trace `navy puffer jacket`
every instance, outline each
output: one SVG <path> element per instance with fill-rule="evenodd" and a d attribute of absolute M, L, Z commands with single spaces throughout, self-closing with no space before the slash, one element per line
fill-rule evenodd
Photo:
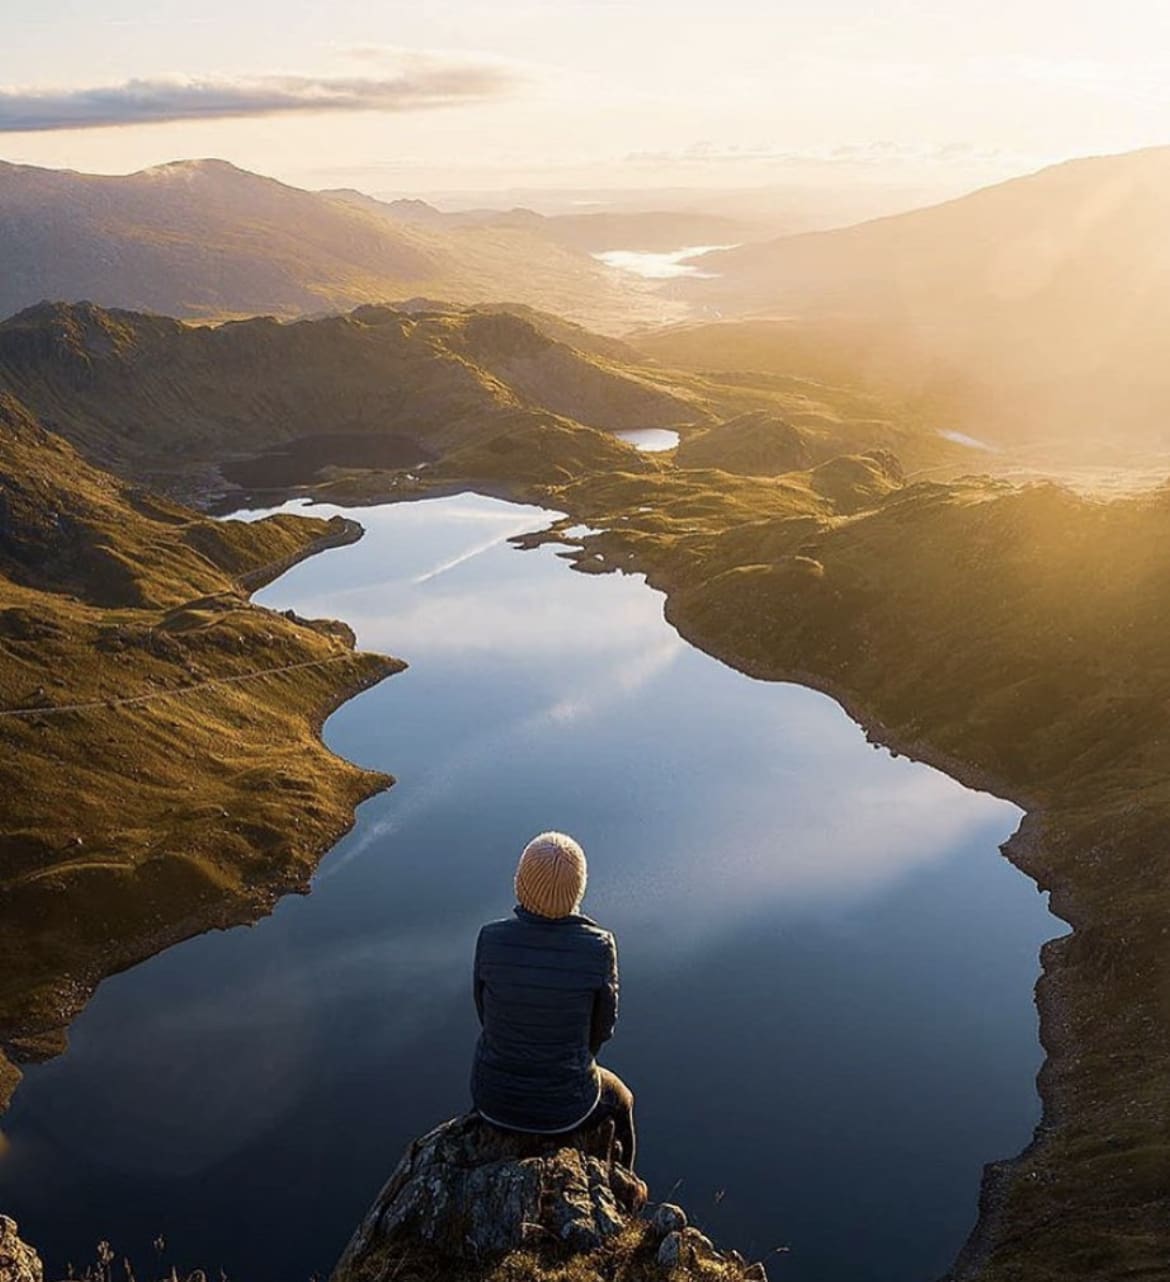
<path fill-rule="evenodd" d="M 513 917 L 484 925 L 477 941 L 474 971 L 474 996 L 482 1028 L 474 1059 L 471 1088 L 475 1108 L 488 1120 L 521 1131 L 552 1132 L 572 1129 L 590 1113 L 600 1096 L 595 1053 L 612 1035 L 617 1015 L 618 983 L 616 948 L 612 934 L 581 914 L 551 920 L 516 906 Z"/>

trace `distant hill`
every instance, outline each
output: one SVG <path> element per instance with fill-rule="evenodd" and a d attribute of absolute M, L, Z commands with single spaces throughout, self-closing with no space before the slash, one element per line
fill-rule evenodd
<path fill-rule="evenodd" d="M 0 324 L 0 383 L 97 464 L 153 480 L 196 465 L 252 455 L 301 438 L 347 434 L 394 435 L 398 442 L 423 447 L 423 456 L 498 433 L 509 423 L 562 417 L 587 426 L 616 429 L 706 421 L 707 409 L 683 386 L 559 341 L 541 327 L 541 318 L 488 309 L 399 310 L 367 305 L 349 314 L 287 323 L 263 317 L 216 326 L 190 326 L 172 318 L 81 304 L 39 304 Z M 571 339 L 578 331 L 556 320 L 551 331 Z"/>
<path fill-rule="evenodd" d="M 404 224 L 436 228 L 503 227 L 524 230 L 571 249 L 591 253 L 615 249 L 670 252 L 686 247 L 736 244 L 762 237 L 763 223 L 718 214 L 690 211 L 604 211 L 546 215 L 522 207 L 508 210 L 478 209 L 444 212 L 420 199 L 410 198 L 382 201 L 349 188 L 320 193 Z"/>
<path fill-rule="evenodd" d="M 688 437 L 677 447 L 675 465 L 685 468 L 715 468 L 744 475 L 775 475 L 804 469 L 810 465 L 812 455 L 804 435 L 793 425 L 776 415 L 758 410 L 740 415 L 731 420 Z"/>
<path fill-rule="evenodd" d="M 302 190 L 216 160 L 191 160 L 162 165 L 125 176 L 102 176 L 0 163 L 0 316 L 47 299 L 89 299 L 104 305 L 193 317 L 220 317 L 269 313 L 288 317 L 423 294 L 463 302 L 514 300 L 609 328 L 668 315 L 670 305 L 583 253 L 518 224 L 468 225 L 387 217 L 378 201 L 369 205 Z"/>
<path fill-rule="evenodd" d="M 767 325 L 755 320 L 741 335 L 745 348 L 737 366 L 839 376 L 843 369 L 883 386 L 909 389 L 980 430 L 975 435 L 1123 437 L 1170 443 L 1170 365 L 1164 357 L 1164 338 L 1170 318 L 1170 147 L 1070 162 L 939 205 L 843 229 L 789 237 L 704 256 L 702 266 L 718 278 L 680 282 L 676 290 L 725 318 L 715 329 L 679 331 L 645 347 L 663 359 L 678 359 L 689 346 L 691 358 L 735 360 L 736 336 L 726 318 L 768 316 Z"/>

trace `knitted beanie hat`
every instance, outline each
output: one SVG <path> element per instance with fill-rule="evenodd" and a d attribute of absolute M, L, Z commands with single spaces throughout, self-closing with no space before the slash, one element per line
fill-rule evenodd
<path fill-rule="evenodd" d="M 576 911 L 585 893 L 587 877 L 586 858 L 580 845 L 569 836 L 556 832 L 545 832 L 532 839 L 522 852 L 515 876 L 515 893 L 520 906 L 529 911 L 548 918 L 565 917 Z"/>

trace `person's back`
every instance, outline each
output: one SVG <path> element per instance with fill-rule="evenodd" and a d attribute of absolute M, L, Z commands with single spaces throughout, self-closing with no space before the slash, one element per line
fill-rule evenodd
<path fill-rule="evenodd" d="M 595 1053 L 612 1031 L 616 1000 L 616 956 L 612 937 L 586 918 L 575 914 L 551 920 L 518 907 L 513 918 L 486 925 L 480 934 L 476 952 L 477 991 L 483 1028 L 473 1073 L 473 1099 L 485 1118 L 514 1129 L 560 1131 L 577 1126 L 597 1104 L 600 1086 Z"/>
<path fill-rule="evenodd" d="M 617 949 L 612 934 L 578 912 L 587 881 L 584 854 L 571 838 L 548 832 L 528 843 L 514 879 L 518 904 L 511 918 L 489 923 L 480 932 L 475 953 L 474 996 L 482 1027 L 472 1069 L 471 1092 L 476 1109 L 486 1121 L 502 1129 L 538 1133 L 561 1133 L 612 1118 L 625 1165 L 632 1168 L 634 1156 L 633 1096 L 617 1076 L 596 1064 L 595 1054 L 614 1031 L 618 1001 Z"/>

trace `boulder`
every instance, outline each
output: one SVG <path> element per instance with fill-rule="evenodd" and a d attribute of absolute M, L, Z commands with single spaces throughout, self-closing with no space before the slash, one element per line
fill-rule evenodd
<path fill-rule="evenodd" d="M 37 1252 L 19 1237 L 17 1224 L 7 1216 L 0 1215 L 0 1282 L 42 1282 L 43 1274 L 42 1264 Z"/>
<path fill-rule="evenodd" d="M 449 1259 L 479 1260 L 523 1247 L 538 1247 L 555 1242 L 575 1251 L 590 1252 L 620 1232 L 645 1199 L 644 1186 L 612 1157 L 612 1125 L 602 1131 L 545 1137 L 505 1134 L 470 1114 L 449 1121 L 412 1143 L 347 1247 L 333 1274 L 333 1282 L 373 1281 L 382 1275 L 379 1262 L 393 1256 L 396 1245 L 423 1243 Z"/>
<path fill-rule="evenodd" d="M 645 1210 L 646 1186 L 616 1160 L 612 1122 L 602 1128 L 553 1136 L 530 1136 L 500 1132 L 471 1113 L 444 1123 L 411 1144 L 346 1248 L 331 1277 L 331 1282 L 478 1282 L 490 1276 L 535 1282 L 568 1276 L 587 1282 L 626 1276 L 667 1281 L 684 1269 L 691 1282 L 741 1282 L 748 1276 L 742 1256 L 720 1253 L 700 1231 L 688 1226 L 685 1211 L 670 1203 Z"/>
<path fill-rule="evenodd" d="M 687 1228 L 687 1216 L 680 1206 L 669 1203 L 662 1203 L 652 1207 L 647 1207 L 643 1215 L 647 1221 L 655 1238 L 663 1238 L 672 1233 Z"/>
<path fill-rule="evenodd" d="M 667 1270 L 673 1269 L 681 1264 L 684 1258 L 682 1234 L 681 1230 L 673 1230 L 661 1242 L 657 1255 L 657 1262 Z"/>
<path fill-rule="evenodd" d="M 669 1271 L 681 1266 L 688 1267 L 705 1262 L 719 1263 L 720 1256 L 710 1239 L 692 1226 L 670 1231 L 661 1243 L 657 1255 L 657 1263 Z"/>

